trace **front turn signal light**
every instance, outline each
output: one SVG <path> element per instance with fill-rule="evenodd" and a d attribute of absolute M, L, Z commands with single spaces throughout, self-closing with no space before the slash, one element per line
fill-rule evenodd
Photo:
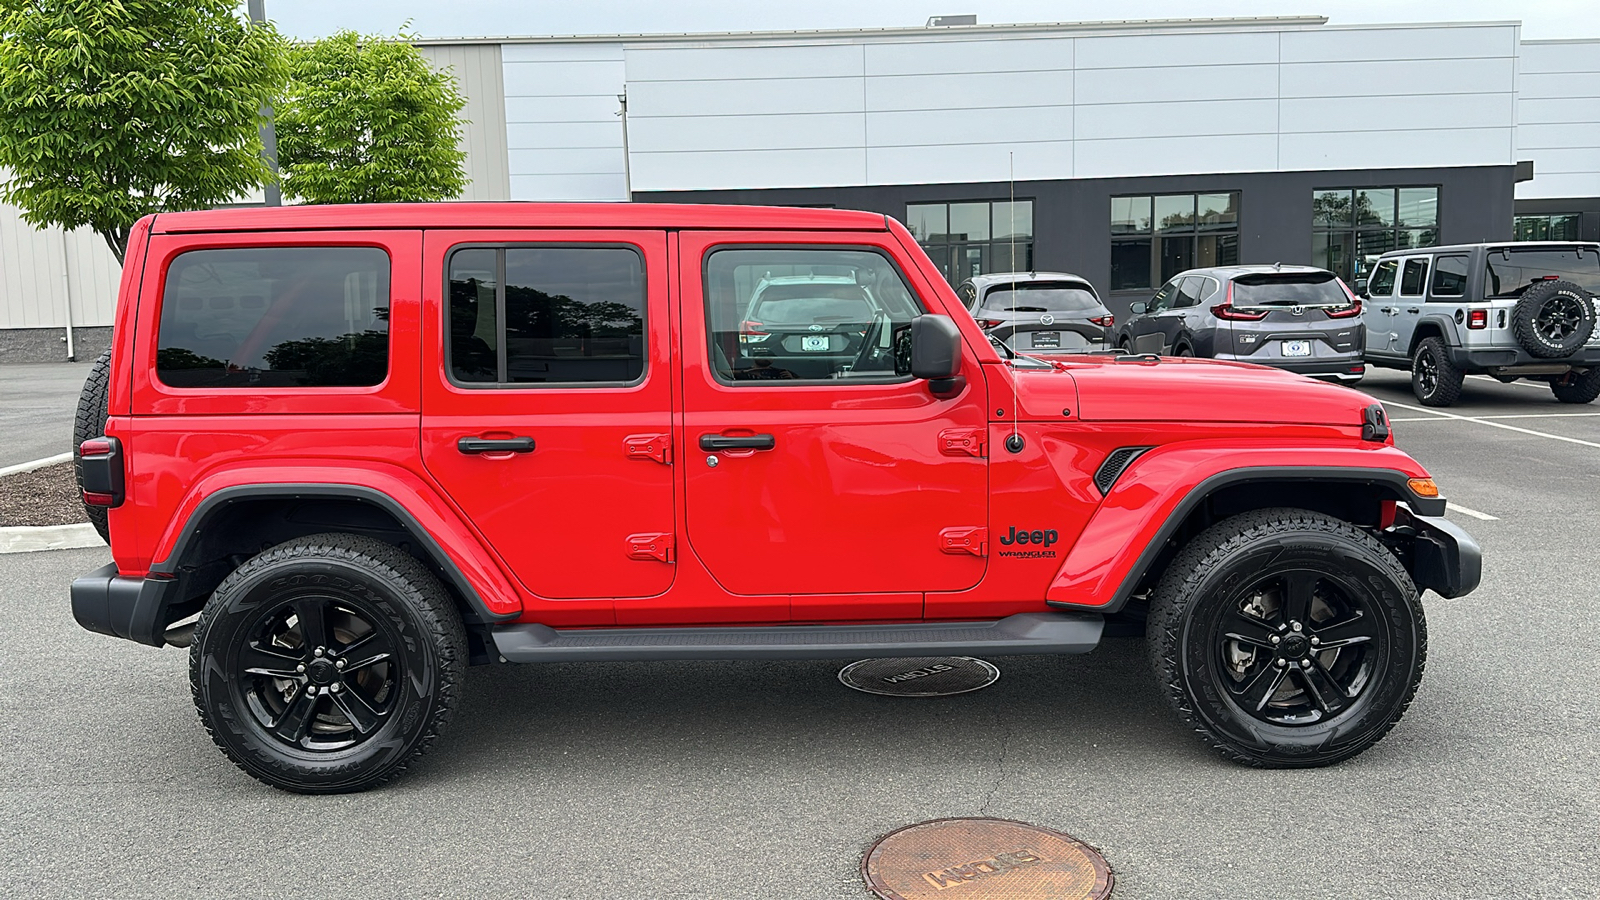
<path fill-rule="evenodd" d="M 1433 498 L 1439 497 L 1439 489 L 1432 478 L 1412 478 L 1407 481 L 1410 488 L 1418 497 Z"/>

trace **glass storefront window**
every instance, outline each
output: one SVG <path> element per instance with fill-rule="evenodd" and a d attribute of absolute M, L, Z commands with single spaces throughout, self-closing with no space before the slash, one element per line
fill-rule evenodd
<path fill-rule="evenodd" d="M 1357 226 L 1363 228 L 1381 228 L 1394 226 L 1395 193 L 1393 188 L 1356 190 L 1355 195 L 1355 203 L 1354 207 Z"/>
<path fill-rule="evenodd" d="M 1519 216 L 1514 217 L 1513 239 L 1519 241 L 1564 241 L 1579 240 L 1581 214 L 1555 214 L 1551 215 Z"/>
<path fill-rule="evenodd" d="M 1353 286 L 1361 286 L 1377 257 L 1390 250 L 1422 248 L 1439 245 L 1438 210 L 1440 188 L 1430 187 L 1396 187 L 1319 189 L 1313 192 L 1313 221 L 1312 250 L 1313 264 L 1334 272 Z"/>
<path fill-rule="evenodd" d="M 1438 188 L 1401 188 L 1398 192 L 1398 205 L 1397 224 L 1403 228 L 1431 228 L 1436 226 L 1438 222 L 1437 210 Z"/>
<path fill-rule="evenodd" d="M 911 204 L 907 205 L 906 227 L 919 242 L 944 241 L 949 233 L 948 222 L 948 204 Z"/>
<path fill-rule="evenodd" d="M 1157 230 L 1162 232 L 1177 231 L 1192 231 L 1194 226 L 1195 212 L 1195 195 L 1180 195 L 1178 196 L 1159 196 L 1155 198 L 1155 217 Z"/>
<path fill-rule="evenodd" d="M 1033 200 L 974 201 L 907 204 L 906 225 L 941 273 L 953 286 L 978 274 L 1013 271 L 1031 271 L 1033 267 Z"/>
<path fill-rule="evenodd" d="M 1141 197 L 1112 197 L 1111 231 L 1112 235 L 1131 234 L 1146 234 L 1150 232 L 1152 224 L 1151 213 L 1151 198 L 1147 196 Z"/>
<path fill-rule="evenodd" d="M 1218 192 L 1214 193 L 1118 197 L 1111 198 L 1111 291 L 1147 289 L 1166 281 L 1179 272 L 1196 267 L 1238 264 L 1239 256 L 1239 192 Z M 1158 238 L 1145 237 L 1154 231 Z"/>

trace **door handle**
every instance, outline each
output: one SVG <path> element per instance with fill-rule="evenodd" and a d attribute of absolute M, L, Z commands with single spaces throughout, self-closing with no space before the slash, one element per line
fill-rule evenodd
<path fill-rule="evenodd" d="M 1409 314 L 1415 314 L 1419 312 L 1419 308 L 1409 308 L 1405 311 Z"/>
<path fill-rule="evenodd" d="M 763 434 L 748 436 L 728 436 L 713 434 L 703 434 L 699 440 L 699 447 L 705 451 L 715 451 L 741 449 L 760 450 L 772 450 L 775 446 L 775 437 L 771 434 Z"/>
<path fill-rule="evenodd" d="M 535 440 L 531 437 L 518 437 L 506 439 L 493 439 L 462 437 L 457 442 L 458 451 L 464 454 L 476 454 L 498 452 L 529 453 L 535 449 Z"/>

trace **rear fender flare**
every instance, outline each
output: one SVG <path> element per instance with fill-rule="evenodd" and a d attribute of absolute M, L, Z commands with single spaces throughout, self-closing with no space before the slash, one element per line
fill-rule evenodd
<path fill-rule="evenodd" d="M 1097 509 L 1060 566 L 1045 596 L 1051 606 L 1111 613 L 1121 609 L 1190 514 L 1211 495 L 1224 488 L 1253 481 L 1349 482 L 1383 486 L 1394 499 L 1404 500 L 1422 515 L 1443 515 L 1444 500 L 1418 497 L 1407 486 L 1408 479 L 1428 475 L 1412 458 L 1388 445 L 1371 449 L 1329 446 L 1294 448 L 1281 447 L 1248 449 L 1235 446 L 1154 450 L 1143 455 L 1122 474 Z"/>
<path fill-rule="evenodd" d="M 328 480 L 282 481 L 284 471 L 231 470 L 201 481 L 180 506 L 172 521 L 183 524 L 169 529 L 157 546 L 151 575 L 173 575 L 184 560 L 185 552 L 213 516 L 232 502 L 259 499 L 302 499 L 323 498 L 353 500 L 374 505 L 397 519 L 478 615 L 490 622 L 512 619 L 522 612 L 522 601 L 493 558 L 485 552 L 480 541 L 447 504 L 428 488 L 379 469 L 344 470 L 318 467 L 315 474 Z"/>
<path fill-rule="evenodd" d="M 1414 356 L 1416 348 L 1423 338 L 1436 329 L 1448 347 L 1461 347 L 1462 343 L 1457 325 L 1450 316 L 1439 314 L 1421 316 L 1413 330 L 1411 344 L 1408 350 L 1408 357 Z"/>

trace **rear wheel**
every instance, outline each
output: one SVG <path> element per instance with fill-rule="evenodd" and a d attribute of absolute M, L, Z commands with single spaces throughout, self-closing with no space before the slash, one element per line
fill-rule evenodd
<path fill-rule="evenodd" d="M 467 657 L 463 626 L 443 588 L 416 560 L 393 546 L 368 538 L 336 533 L 298 538 L 267 550 L 244 563 L 219 586 L 201 613 L 191 649 L 191 687 L 203 725 L 226 755 L 248 774 L 276 787 L 305 794 L 362 791 L 398 777 L 431 743 L 453 714 Z"/>
<path fill-rule="evenodd" d="M 1328 765 L 1352 757 L 1381 739 L 1404 714 L 1423 675 L 1427 633 L 1417 590 L 1397 558 L 1373 537 L 1348 523 L 1316 512 L 1268 508 L 1231 517 L 1200 534 L 1173 559 L 1153 596 L 1149 633 L 1153 665 L 1178 715 L 1227 758 L 1247 765 L 1288 768 Z"/>
<path fill-rule="evenodd" d="M 1412 383 L 1414 395 L 1426 406 L 1445 407 L 1452 405 L 1459 397 L 1464 379 L 1464 372 L 1451 361 L 1444 344 L 1438 337 L 1428 337 L 1421 341 L 1414 352 L 1412 364 Z"/>
<path fill-rule="evenodd" d="M 1600 367 L 1594 367 L 1582 373 L 1570 372 L 1551 381 L 1551 388 L 1557 400 L 1564 403 L 1583 404 L 1590 403 L 1600 396 Z"/>

